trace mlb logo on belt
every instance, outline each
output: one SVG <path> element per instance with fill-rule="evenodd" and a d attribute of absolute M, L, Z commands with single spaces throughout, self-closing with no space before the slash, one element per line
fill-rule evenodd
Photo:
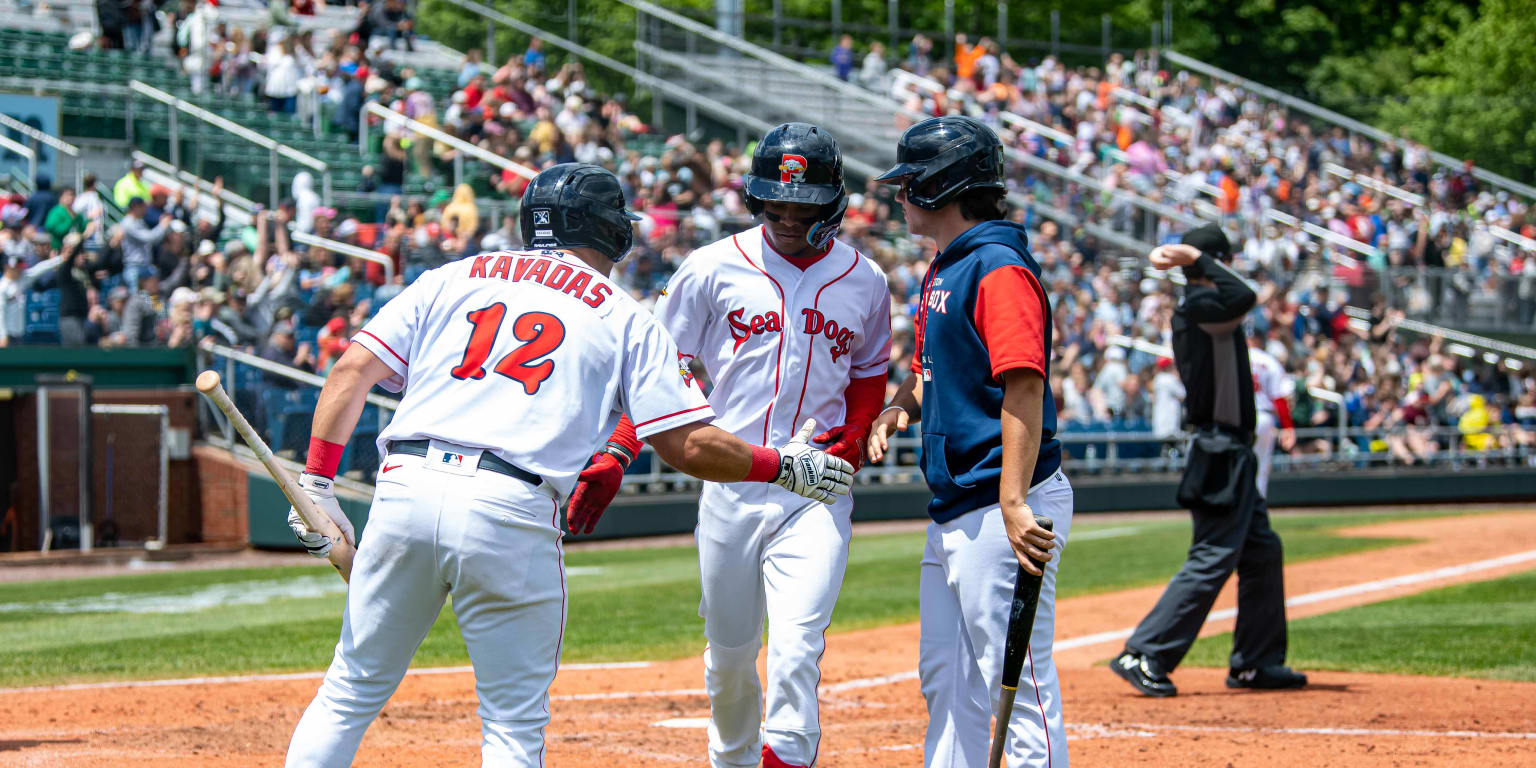
<path fill-rule="evenodd" d="M 463 466 L 464 454 L 450 453 L 445 452 L 442 456 L 442 463 L 448 467 L 459 468 Z"/>
<path fill-rule="evenodd" d="M 550 223 L 550 210 L 546 209 L 537 209 L 533 211 L 533 222 L 535 226 L 548 226 Z"/>
<path fill-rule="evenodd" d="M 799 183 L 804 182 L 807 168 L 807 161 L 804 156 L 792 154 L 782 154 L 780 167 L 782 183 Z"/>

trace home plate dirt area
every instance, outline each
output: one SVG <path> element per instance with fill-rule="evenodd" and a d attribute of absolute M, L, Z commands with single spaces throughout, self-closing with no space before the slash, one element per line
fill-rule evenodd
<path fill-rule="evenodd" d="M 1142 698 L 1103 666 L 1162 591 L 1160 586 L 1061 600 L 1058 606 L 1057 648 L 1073 762 L 1079 766 L 1457 766 L 1461 768 L 1536 766 L 1536 683 L 1308 671 L 1312 686 L 1293 692 L 1230 691 L 1223 686 L 1225 670 L 1182 668 L 1175 675 L 1181 695 L 1164 701 Z M 0 692 L 0 766 L 241 766 L 280 766 L 289 735 L 319 682 L 316 674 L 32 688 Z M 546 765 L 563 767 L 705 765 L 708 704 L 702 689 L 702 663 L 697 657 L 657 663 L 566 666 L 554 683 Z M 1354 528 L 1342 534 L 1412 538 L 1416 543 L 1295 564 L 1286 570 L 1293 619 L 1461 583 L 1489 579 L 1536 568 L 1536 510 L 1523 512 L 1404 520 Z M 916 677 L 918 628 L 916 623 L 831 635 L 823 664 L 821 766 L 920 766 L 926 716 Z M 364 741 L 356 766 L 479 765 L 479 730 L 471 674 L 466 670 L 418 670 L 409 675 Z M 1230 631 L 1235 588 L 1230 581 L 1205 632 Z"/>

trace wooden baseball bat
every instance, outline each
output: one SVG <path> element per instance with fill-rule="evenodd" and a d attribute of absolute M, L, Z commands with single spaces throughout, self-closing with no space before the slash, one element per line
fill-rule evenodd
<path fill-rule="evenodd" d="M 296 510 L 308 529 L 326 536 L 333 542 L 327 558 L 345 580 L 349 581 L 356 549 L 346 539 L 327 513 L 321 509 L 276 460 L 269 448 L 241 413 L 221 386 L 219 373 L 207 369 L 196 378 L 196 388 L 213 402 L 228 418 L 245 443 L 249 446 Z"/>
<path fill-rule="evenodd" d="M 1003 660 L 1001 692 L 988 764 L 989 768 L 1000 768 L 1023 662 L 1030 644 L 1033 624 L 1043 577 L 1031 574 L 1019 566 L 1015 590 L 1012 599 Z M 1041 515 L 1035 515 L 1036 524 L 1048 531 L 1053 529 L 1052 519 Z"/>

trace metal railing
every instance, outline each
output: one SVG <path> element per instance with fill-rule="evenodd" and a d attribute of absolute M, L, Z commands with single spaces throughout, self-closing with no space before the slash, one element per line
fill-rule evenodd
<path fill-rule="evenodd" d="M 385 285 L 393 284 L 395 272 L 393 260 L 385 254 L 339 241 L 302 232 L 295 231 L 288 234 L 294 241 L 311 247 L 320 248 L 381 265 L 385 274 Z"/>
<path fill-rule="evenodd" d="M 37 181 L 38 167 L 37 154 L 32 148 L 0 134 L 0 149 L 11 152 L 25 158 L 28 164 L 28 175 L 26 180 L 31 189 L 35 190 Z"/>
<path fill-rule="evenodd" d="M 173 184 L 191 187 L 206 195 L 214 195 L 214 184 L 186 170 L 179 170 L 170 164 L 141 150 L 135 150 L 132 155 L 133 160 L 144 163 L 149 169 L 160 174 Z M 259 206 L 251 200 L 224 188 L 218 198 L 218 204 L 229 205 L 237 214 L 230 217 L 231 224 L 242 225 L 250 223 L 254 212 Z M 199 200 L 200 206 L 208 204 L 207 198 Z M 210 211 L 216 216 L 218 211 Z"/>
<path fill-rule="evenodd" d="M 1396 322 L 1395 329 L 1431 337 L 1437 336 L 1462 348 L 1448 347 L 1448 351 L 1463 357 L 1472 357 L 1478 352 L 1483 352 L 1483 362 L 1494 363 L 1501 361 L 1508 367 L 1517 370 L 1536 363 L 1536 348 L 1512 343 L 1409 318 L 1405 318 Z M 1370 311 L 1362 307 L 1346 306 L 1345 313 L 1356 321 L 1368 321 L 1371 317 Z"/>
<path fill-rule="evenodd" d="M 773 126 L 769 123 L 713 99 L 703 96 L 662 78 L 654 76 L 623 62 L 496 10 L 474 0 L 442 0 L 485 19 L 488 40 L 494 40 L 494 26 L 501 25 L 527 35 L 539 37 L 547 44 L 561 49 L 586 61 L 629 78 L 640 88 L 651 90 L 653 107 L 653 124 L 660 125 L 662 112 L 666 101 L 670 100 L 685 107 L 688 133 L 694 132 L 700 111 L 728 125 L 736 126 L 739 144 L 745 146 L 750 138 L 760 136 Z M 847 158 L 844 164 L 855 173 L 878 173 L 873 167 Z"/>
<path fill-rule="evenodd" d="M 8 115 L 0 114 L 0 125 L 17 131 L 32 140 L 34 152 L 37 144 L 46 145 L 74 159 L 75 190 L 80 190 L 83 180 L 84 171 L 83 166 L 79 159 L 80 151 L 75 145 L 36 129 Z"/>
<path fill-rule="evenodd" d="M 364 108 L 365 118 L 360 121 L 359 154 L 366 154 L 369 146 L 369 125 L 365 115 L 374 115 L 387 122 L 402 126 L 414 132 L 451 147 L 455 150 L 453 162 L 454 186 L 464 183 L 464 157 L 467 155 L 494 166 L 514 173 L 529 180 L 537 175 L 537 171 L 502 157 L 442 131 L 436 128 L 417 121 L 374 102 L 370 102 Z"/>
<path fill-rule="evenodd" d="M 139 94 L 171 107 L 168 125 L 170 136 L 169 149 L 171 166 L 180 169 L 180 137 L 178 111 L 268 150 L 269 155 L 269 181 L 270 207 L 275 209 L 282 196 L 279 173 L 279 157 L 284 157 L 319 172 L 322 177 L 322 202 L 327 205 L 331 204 L 332 188 L 332 176 L 328 164 L 312 156 L 250 130 L 228 119 L 134 79 L 128 85 L 132 93 Z M 130 141 L 133 133 L 134 100 L 130 97 L 127 101 L 126 119 Z"/>
<path fill-rule="evenodd" d="M 1441 322 L 1479 330 L 1536 333 L 1536 275 L 1516 274 L 1479 274 L 1466 265 L 1456 268 L 1390 267 L 1379 272 L 1379 289 L 1390 307 L 1403 310 L 1414 322 L 1425 321 L 1426 328 L 1437 328 L 1428 322 Z M 1449 339 L 1456 331 L 1446 327 L 1441 335 Z"/>
<path fill-rule="evenodd" d="M 1170 49 L 1162 49 L 1161 55 L 1177 65 L 1238 86 L 1295 110 L 1387 144 L 1396 144 L 1400 139 L 1378 128 L 1240 76 Z M 1521 195 L 1536 201 L 1536 188 L 1482 168 L 1472 167 L 1473 177 L 1492 185 Z M 1436 162 L 1445 167 L 1461 170 L 1466 166 L 1464 160 L 1432 150 L 1427 154 Z"/>

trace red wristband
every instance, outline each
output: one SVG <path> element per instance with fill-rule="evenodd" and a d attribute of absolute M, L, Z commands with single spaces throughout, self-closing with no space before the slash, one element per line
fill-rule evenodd
<path fill-rule="evenodd" d="M 345 445 L 327 441 L 318 437 L 311 437 L 305 469 L 306 473 L 319 475 L 334 479 L 345 449 Z"/>
<path fill-rule="evenodd" d="M 752 465 L 743 481 L 752 482 L 770 482 L 778 477 L 780 466 L 779 452 L 773 449 L 759 446 L 752 446 Z"/>

